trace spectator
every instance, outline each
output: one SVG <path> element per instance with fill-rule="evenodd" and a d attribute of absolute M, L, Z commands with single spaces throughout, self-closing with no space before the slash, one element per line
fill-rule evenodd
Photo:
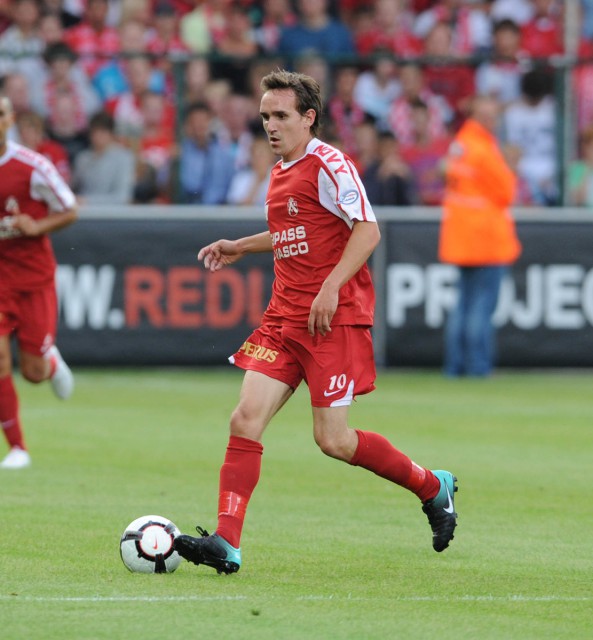
<path fill-rule="evenodd" d="M 97 71 L 105 62 L 109 58 L 118 54 L 120 50 L 120 42 L 117 30 L 107 24 L 108 6 L 107 0 L 87 0 L 84 18 L 78 25 L 66 29 L 64 41 L 68 44 L 79 57 L 82 65 L 88 75 L 91 79 Z"/>
<path fill-rule="evenodd" d="M 362 180 L 369 200 L 373 206 L 386 205 L 397 205 L 404 206 L 412 204 L 412 187 L 409 168 L 403 160 L 400 154 L 397 142 L 391 132 L 379 132 L 370 118 L 355 127 L 356 144 L 358 149 L 356 158 Z"/>
<path fill-rule="evenodd" d="M 52 109 L 53 115 L 52 121 L 48 123 L 48 134 L 50 138 L 60 143 L 67 150 L 70 165 L 73 166 L 75 159 L 80 152 L 88 147 L 89 143 L 86 129 L 80 129 L 77 123 L 77 106 L 68 94 L 57 93 L 55 97 L 55 102 Z"/>
<path fill-rule="evenodd" d="M 131 21 L 140 23 L 145 31 L 149 30 L 151 26 L 156 6 L 154 0 L 116 0 L 120 6 L 119 14 L 114 21 L 113 16 L 108 10 L 107 20 L 107 24 L 116 27 L 120 24 Z"/>
<path fill-rule="evenodd" d="M 424 75 L 427 85 L 432 92 L 445 98 L 447 102 L 454 110 L 453 129 L 457 127 L 466 117 L 468 104 L 475 91 L 474 71 L 467 60 L 455 54 L 453 46 L 453 29 L 449 23 L 441 21 L 436 23 L 428 33 L 424 41 L 423 53 L 429 60 L 424 69 Z"/>
<path fill-rule="evenodd" d="M 277 51 L 282 29 L 296 25 L 297 21 L 297 17 L 292 8 L 290 0 L 263 0 L 262 5 L 262 17 L 260 23 L 255 31 L 255 39 L 261 51 L 266 54 L 271 54 Z"/>
<path fill-rule="evenodd" d="M 340 19 L 343 23 L 351 29 L 353 29 L 358 16 L 362 13 L 371 12 L 377 0 L 339 0 L 333 4 L 337 4 L 337 12 Z"/>
<path fill-rule="evenodd" d="M 49 139 L 46 134 L 44 121 L 40 115 L 33 111 L 23 111 L 17 115 L 16 124 L 20 143 L 49 159 L 67 184 L 71 184 L 71 170 L 68 155 L 64 147 L 57 142 Z"/>
<path fill-rule="evenodd" d="M 57 13 L 46 13 L 41 15 L 38 24 L 38 32 L 43 44 L 43 49 L 44 49 L 51 45 L 63 42 L 65 31 L 59 16 Z"/>
<path fill-rule="evenodd" d="M 84 131 L 88 126 L 89 118 L 100 109 L 100 101 L 84 72 L 74 72 L 76 56 L 69 46 L 63 43 L 57 43 L 47 47 L 43 57 L 47 66 L 46 80 L 37 83 L 31 93 L 32 107 L 52 124 L 55 120 L 55 106 L 57 94 L 68 96 L 74 105 L 75 123 L 77 131 Z"/>
<path fill-rule="evenodd" d="M 483 377 L 491 375 L 495 360 L 493 316 L 497 304 L 501 282 L 510 265 L 519 257 L 521 249 L 509 208 L 513 201 L 516 183 L 514 175 L 504 158 L 495 136 L 499 111 L 499 104 L 490 98 L 476 98 L 472 106 L 471 115 L 458 133 L 447 157 L 446 168 L 447 184 L 444 201 L 439 243 L 439 257 L 443 262 L 458 266 L 457 302 L 449 315 L 445 331 L 445 375 L 452 377 L 462 376 Z"/>
<path fill-rule="evenodd" d="M 568 172 L 568 204 L 576 206 L 593 207 L 593 125 L 581 132 L 580 139 L 580 158 L 569 165 Z"/>
<path fill-rule="evenodd" d="M 170 200 L 170 186 L 171 166 L 176 150 L 174 127 L 167 117 L 167 101 L 163 94 L 152 92 L 146 92 L 141 98 L 142 132 L 138 140 L 135 144 L 137 156 L 137 178 L 135 198 L 135 202 L 146 202 L 158 199 L 161 203 Z"/>
<path fill-rule="evenodd" d="M 445 187 L 444 170 L 444 159 L 451 143 L 451 137 L 447 135 L 435 138 L 430 134 L 428 106 L 422 100 L 418 99 L 411 103 L 411 116 L 412 134 L 410 142 L 401 146 L 401 154 L 403 159 L 410 168 L 414 182 L 417 203 L 426 206 L 436 206 L 441 205 Z"/>
<path fill-rule="evenodd" d="M 548 58 L 552 56 L 562 54 L 564 50 L 563 37 L 563 25 L 556 0 L 532 0 L 534 11 L 533 17 L 521 27 L 522 37 L 522 48 L 533 58 Z"/>
<path fill-rule="evenodd" d="M 331 124 L 331 130 L 333 134 L 340 142 L 339 146 L 347 155 L 354 156 L 356 152 L 356 143 L 353 129 L 365 119 L 365 113 L 354 97 L 354 90 L 359 74 L 358 68 L 351 66 L 341 66 L 335 72 L 335 85 L 334 92 L 327 105 L 328 119 Z"/>
<path fill-rule="evenodd" d="M 402 91 L 402 95 L 395 100 L 391 108 L 389 118 L 390 127 L 400 144 L 404 145 L 410 143 L 413 139 L 412 110 L 412 104 L 419 99 L 427 105 L 429 116 L 429 128 L 432 139 L 446 136 L 448 125 L 451 121 L 453 112 L 450 106 L 444 98 L 433 93 L 427 86 L 423 71 L 419 65 L 407 61 L 400 70 L 400 79 Z"/>
<path fill-rule="evenodd" d="M 235 171 L 242 169 L 248 165 L 253 141 L 253 119 L 259 119 L 259 112 L 256 108 L 251 97 L 243 94 L 231 93 L 224 101 L 219 113 L 220 119 L 217 134 L 222 143 L 228 145 L 233 155 Z"/>
<path fill-rule="evenodd" d="M 211 111 L 212 121 L 211 125 L 212 131 L 218 137 L 220 132 L 224 130 L 223 119 L 222 114 L 226 103 L 228 99 L 232 94 L 232 87 L 228 79 L 222 79 L 212 79 L 208 84 L 205 91 L 205 101 Z"/>
<path fill-rule="evenodd" d="M 75 160 L 73 182 L 75 191 L 84 203 L 100 205 L 126 204 L 132 202 L 135 179 L 135 163 L 133 153 L 115 140 L 115 124 L 112 116 L 104 112 L 94 114 L 89 126 L 90 148 L 80 153 Z"/>
<path fill-rule="evenodd" d="M 17 119 L 20 113 L 32 110 L 29 88 L 29 83 L 24 75 L 17 73 L 12 73 L 5 76 L 2 81 L 2 92 L 10 101 L 15 120 Z M 18 130 L 16 125 L 12 125 L 7 132 L 7 139 L 12 141 L 19 142 Z"/>
<path fill-rule="evenodd" d="M 251 153 L 249 165 L 235 173 L 230 184 L 227 200 L 228 204 L 247 205 L 265 205 L 271 171 L 277 159 L 270 147 L 267 137 L 258 134 L 254 139 L 251 146 Z"/>
<path fill-rule="evenodd" d="M 521 32 L 519 26 L 510 19 L 504 19 L 494 25 L 493 32 L 493 49 L 489 60 L 479 65 L 476 71 L 476 92 L 480 95 L 493 97 L 498 100 L 503 107 L 519 98 L 521 91 L 520 87 L 522 74 L 526 69 L 527 61 L 521 51 Z"/>
<path fill-rule="evenodd" d="M 209 53 L 213 47 L 218 45 L 226 30 L 226 10 L 231 0 L 205 0 L 197 2 L 194 10 L 188 13 L 181 19 L 180 26 L 181 39 L 190 50 L 196 53 L 203 54 Z"/>
<path fill-rule="evenodd" d="M 216 76 L 228 78 L 231 82 L 235 91 L 246 92 L 249 78 L 249 68 L 252 59 L 256 57 L 259 51 L 250 17 L 248 8 L 236 3 L 230 5 L 226 14 L 226 30 L 214 47 L 214 51 L 219 57 L 213 64 L 213 72 Z"/>
<path fill-rule="evenodd" d="M 401 93 L 401 86 L 397 78 L 397 67 L 392 57 L 388 55 L 378 55 L 375 59 L 373 68 L 362 72 L 358 77 L 354 89 L 354 100 L 362 108 L 364 112 L 371 115 L 374 119 L 378 128 L 383 131 L 389 128 L 388 117 L 391 106 L 394 101 Z"/>
<path fill-rule="evenodd" d="M 129 73 L 129 61 L 135 58 L 144 57 L 150 61 L 146 39 L 146 34 L 143 25 L 139 22 L 130 20 L 120 24 L 119 31 L 121 43 L 121 50 L 117 57 L 102 65 L 93 77 L 93 84 L 105 104 L 130 91 Z M 150 73 L 148 89 L 152 91 L 166 92 L 167 87 L 167 80 L 164 72 L 150 63 Z"/>
<path fill-rule="evenodd" d="M 183 202 L 194 204 L 207 204 L 211 205 L 225 203 L 231 180 L 234 174 L 234 160 L 231 148 L 215 138 L 212 132 L 212 114 L 208 106 L 204 103 L 196 103 L 189 106 L 185 117 L 183 135 L 181 142 L 181 149 L 179 173 L 181 196 Z"/>
<path fill-rule="evenodd" d="M 445 22 L 451 26 L 452 32 L 452 50 L 455 55 L 469 55 L 489 48 L 491 39 L 491 22 L 488 12 L 489 3 L 483 2 L 466 2 L 466 0 L 439 0 L 435 5 L 420 13 L 415 22 L 414 29 L 415 35 L 424 40 L 437 23 Z"/>
<path fill-rule="evenodd" d="M 142 96 L 149 91 L 163 92 L 164 86 L 162 82 L 155 81 L 153 68 L 147 56 L 143 55 L 132 55 L 125 63 L 123 67 L 128 88 L 125 92 L 110 99 L 105 102 L 105 110 L 114 116 L 117 136 L 124 140 L 130 140 L 140 136 L 143 124 L 141 110 Z M 172 102 L 167 100 L 166 113 L 167 122 L 173 126 L 175 119 L 174 108 Z"/>
<path fill-rule="evenodd" d="M 297 0 L 297 5 L 299 19 L 297 25 L 283 28 L 278 46 L 278 54 L 294 57 L 307 53 L 315 53 L 326 56 L 350 55 L 355 53 L 354 43 L 349 29 L 341 22 L 331 17 L 328 8 L 328 0 Z"/>
<path fill-rule="evenodd" d="M 491 19 L 494 23 L 504 19 L 509 19 L 521 26 L 527 23 L 533 17 L 534 13 L 533 0 L 494 0 L 490 13 Z"/>
<path fill-rule="evenodd" d="M 405 0 L 377 0 L 373 5 L 371 23 L 368 29 L 357 33 L 355 40 L 357 52 L 361 55 L 368 55 L 376 53 L 387 52 L 403 57 L 410 57 L 421 54 L 422 46 L 421 40 L 415 36 L 412 30 L 413 24 L 413 17 L 405 8 Z"/>
<path fill-rule="evenodd" d="M 182 105 L 185 106 L 195 102 L 202 102 L 206 101 L 206 94 L 207 88 L 212 78 L 209 60 L 204 57 L 193 57 L 185 64 L 183 72 L 183 81 L 181 89 L 182 101 Z"/>
<path fill-rule="evenodd" d="M 155 56 L 176 55 L 187 53 L 190 49 L 182 42 L 179 32 L 179 23 L 173 4 L 166 0 L 158 0 L 154 8 L 152 26 L 147 35 L 147 50 Z"/>
<path fill-rule="evenodd" d="M 217 135 L 221 142 L 229 147 L 232 153 L 234 162 L 234 169 L 238 170 L 248 166 L 253 138 L 253 130 L 251 126 L 251 119 L 252 111 L 249 97 L 232 92 L 223 102 L 219 113 L 220 119 Z"/>
<path fill-rule="evenodd" d="M 229 56 L 235 58 L 247 58 L 255 56 L 258 52 L 258 46 L 255 37 L 255 32 L 250 17 L 248 8 L 238 4 L 231 4 L 226 15 L 226 29 L 214 47 L 214 51 L 224 56 Z"/>
<path fill-rule="evenodd" d="M 31 85 L 37 80 L 42 67 L 39 57 L 43 51 L 44 44 L 39 34 L 38 23 L 40 14 L 36 0 L 14 0 L 11 9 L 12 24 L 0 36 L 0 77 L 9 73 L 19 73 L 24 75 Z"/>
<path fill-rule="evenodd" d="M 155 68 L 161 71 L 165 78 L 167 94 L 172 97 L 176 91 L 173 74 L 173 61 L 188 53 L 189 49 L 181 39 L 179 32 L 179 21 L 173 5 L 169 1 L 159 0 L 154 9 L 153 28 L 149 30 L 147 35 L 146 50 L 156 59 Z"/>
<path fill-rule="evenodd" d="M 47 15 L 55 15 L 60 22 L 62 29 L 66 29 L 75 25 L 81 21 L 81 17 L 70 11 L 65 5 L 64 0 L 43 0 L 41 4 L 42 14 Z"/>
<path fill-rule="evenodd" d="M 524 74 L 521 84 L 522 95 L 520 100 L 508 106 L 503 115 L 503 138 L 505 142 L 517 145 L 523 151 L 518 164 L 518 173 L 529 186 L 534 204 L 547 206 L 558 204 L 559 188 L 557 181 L 557 150 L 556 139 L 558 126 L 555 101 L 551 94 L 551 74 L 546 69 L 534 69 Z"/>

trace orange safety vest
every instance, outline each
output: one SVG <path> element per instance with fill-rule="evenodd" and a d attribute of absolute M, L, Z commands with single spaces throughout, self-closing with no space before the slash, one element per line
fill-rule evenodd
<path fill-rule="evenodd" d="M 513 201 L 517 182 L 515 175 L 505 161 L 495 137 L 476 120 L 468 119 L 459 131 L 449 149 L 446 161 L 446 187 L 443 203 L 443 215 L 440 229 L 439 256 L 441 261 L 463 266 L 498 265 L 513 263 L 521 253 L 521 246 L 516 234 L 515 225 L 509 207 Z"/>

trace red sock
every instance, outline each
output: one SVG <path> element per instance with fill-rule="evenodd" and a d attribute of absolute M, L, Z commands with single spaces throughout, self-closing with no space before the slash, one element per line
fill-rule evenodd
<path fill-rule="evenodd" d="M 259 480 L 263 447 L 259 442 L 249 439 L 236 436 L 230 436 L 223 465 L 220 470 L 218 524 L 216 532 L 234 547 L 239 548 L 241 534 L 247 506 L 252 493 Z"/>
<path fill-rule="evenodd" d="M 436 496 L 440 487 L 440 482 L 431 471 L 419 466 L 404 454 L 398 450 L 385 438 L 379 434 L 367 431 L 356 430 L 358 437 L 358 445 L 350 464 L 362 467 L 413 492 L 424 502 Z"/>
<path fill-rule="evenodd" d="M 26 451 L 26 448 L 20 423 L 19 415 L 18 400 L 12 377 L 11 375 L 0 378 L 0 423 L 6 439 L 10 447 L 18 447 Z"/>

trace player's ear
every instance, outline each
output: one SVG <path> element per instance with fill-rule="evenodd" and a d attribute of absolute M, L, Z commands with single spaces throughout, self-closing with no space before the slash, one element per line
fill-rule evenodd
<path fill-rule="evenodd" d="M 314 124 L 316 116 L 316 111 L 313 109 L 309 109 L 305 112 L 304 117 L 306 125 L 310 128 Z"/>

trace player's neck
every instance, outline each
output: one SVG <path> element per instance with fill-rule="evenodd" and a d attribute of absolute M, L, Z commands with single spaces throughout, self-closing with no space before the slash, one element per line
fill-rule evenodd
<path fill-rule="evenodd" d="M 285 154 L 281 156 L 283 163 L 289 163 L 294 162 L 298 160 L 306 155 L 307 148 L 313 137 L 313 135 L 305 141 L 302 141 Z"/>

